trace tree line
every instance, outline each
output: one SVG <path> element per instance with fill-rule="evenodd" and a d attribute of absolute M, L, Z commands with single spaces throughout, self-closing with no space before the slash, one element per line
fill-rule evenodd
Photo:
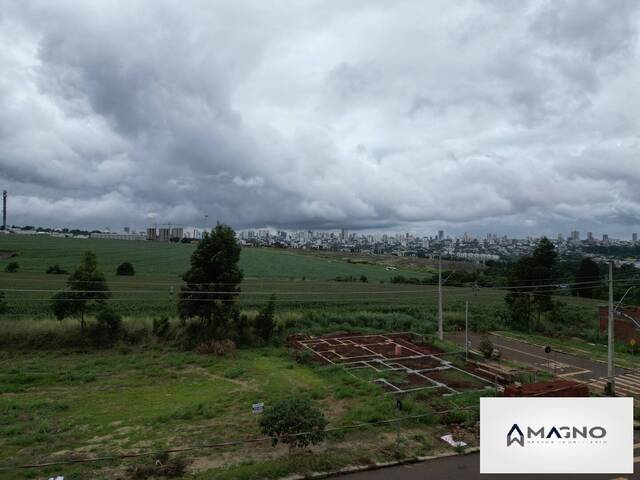
<path fill-rule="evenodd" d="M 209 345 L 211 341 L 230 340 L 239 345 L 270 341 L 274 331 L 275 297 L 271 297 L 253 320 L 242 313 L 239 306 L 240 285 L 243 275 L 239 267 L 241 249 L 235 238 L 235 232 L 228 226 L 219 224 L 210 232 L 205 232 L 190 259 L 190 267 L 182 276 L 183 283 L 178 296 L 177 306 L 180 319 L 178 337 L 187 348 L 194 348 L 200 345 Z M 56 318 L 75 317 L 79 319 L 82 334 L 87 333 L 87 315 L 95 314 L 97 323 L 89 335 L 106 343 L 116 341 L 122 332 L 122 320 L 108 304 L 111 295 L 105 276 L 99 269 L 96 254 L 89 251 L 84 253 L 80 263 L 67 279 L 65 290 L 56 293 L 52 300 L 52 310 Z M 170 327 L 167 319 L 157 319 L 154 323 L 154 332 L 165 335 Z M 134 275 L 134 266 L 129 262 L 125 262 L 116 269 L 118 275 Z M 212 349 L 220 348 L 220 345 L 212 345 Z"/>

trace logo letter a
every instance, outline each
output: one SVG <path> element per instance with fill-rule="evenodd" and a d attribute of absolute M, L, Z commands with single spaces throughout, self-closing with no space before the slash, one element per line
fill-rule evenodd
<path fill-rule="evenodd" d="M 521 446 L 524 446 L 524 435 L 522 431 L 517 424 L 514 424 L 507 434 L 507 446 L 509 446 L 513 443 L 517 443 Z"/>

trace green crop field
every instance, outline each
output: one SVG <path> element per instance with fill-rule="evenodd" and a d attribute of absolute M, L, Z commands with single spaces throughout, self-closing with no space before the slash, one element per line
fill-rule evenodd
<path fill-rule="evenodd" d="M 157 278 L 175 278 L 189 268 L 189 258 L 195 247 L 190 244 L 157 242 L 90 239 L 62 238 L 45 235 L 0 235 L 0 252 L 16 252 L 18 256 L 0 261 L 0 267 L 4 271 L 4 266 L 11 261 L 18 261 L 22 273 L 43 274 L 48 266 L 58 263 L 62 268 L 71 269 L 77 264 L 82 253 L 88 250 L 95 252 L 98 257 L 102 270 L 107 274 L 113 275 L 117 266 L 124 261 L 132 261 L 139 275 Z M 416 275 L 415 270 L 388 270 L 382 266 L 359 263 L 350 263 L 339 258 L 328 258 L 300 253 L 290 250 L 244 248 L 241 257 L 241 267 L 247 279 L 290 280 L 312 280 L 327 281 L 339 276 L 367 276 L 369 281 L 376 282 L 389 279 L 397 274 Z"/>
<path fill-rule="evenodd" d="M 121 314 L 138 316 L 175 315 L 176 296 L 181 284 L 180 274 L 188 268 L 194 245 L 153 242 L 62 238 L 40 236 L 0 235 L 0 252 L 15 252 L 17 256 L 0 260 L 0 289 L 4 289 L 8 308 L 5 317 L 50 317 L 49 302 L 54 293 L 65 288 L 66 275 L 45 274 L 46 267 L 56 264 L 69 271 L 76 265 L 84 251 L 91 250 L 97 254 L 100 267 L 105 274 L 112 293 L 111 303 Z M 433 319 L 437 302 L 437 287 L 432 285 L 389 284 L 390 277 L 401 274 L 410 277 L 426 275 L 424 266 L 418 270 L 388 269 L 381 265 L 348 262 L 348 254 L 311 254 L 288 250 L 243 248 L 241 256 L 241 267 L 245 273 L 240 300 L 245 308 L 254 308 L 265 303 L 271 294 L 276 294 L 277 305 L 282 309 L 316 309 L 369 310 L 420 309 Z M 503 306 L 504 290 L 483 288 L 478 292 L 462 287 L 444 287 L 444 306 L 450 321 L 463 322 L 464 301 L 469 301 L 472 313 L 489 317 Z M 562 301 L 592 312 L 595 320 L 595 305 L 599 302 L 564 296 Z M 137 270 L 134 277 L 115 276 L 115 268 L 123 261 L 131 261 Z M 350 276 L 356 278 L 367 276 L 368 283 L 331 281 L 336 277 Z M 21 267 L 17 273 L 6 273 L 3 268 L 11 261 L 17 261 Z"/>

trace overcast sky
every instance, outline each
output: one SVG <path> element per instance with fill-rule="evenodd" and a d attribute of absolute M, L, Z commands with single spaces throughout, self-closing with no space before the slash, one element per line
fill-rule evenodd
<path fill-rule="evenodd" d="M 640 229 L 640 48 L 638 40 L 639 2 L 633 0 L 473 1 L 218 1 L 30 1 L 0 0 L 0 187 L 9 190 L 9 224 L 142 228 L 154 222 L 202 226 L 218 219 L 237 227 L 388 229 L 430 234 L 443 227 L 448 233 L 566 234 L 573 229 L 625 236 Z"/>

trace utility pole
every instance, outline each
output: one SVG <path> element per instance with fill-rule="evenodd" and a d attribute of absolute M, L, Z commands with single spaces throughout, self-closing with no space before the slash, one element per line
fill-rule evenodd
<path fill-rule="evenodd" d="M 468 309 L 469 303 L 470 302 L 466 301 L 465 308 L 465 360 L 468 361 L 469 357 L 469 342 L 468 335 L 469 331 L 468 322 Z"/>
<path fill-rule="evenodd" d="M 438 285 L 438 336 L 439 340 L 443 340 L 443 317 L 442 294 L 442 268 L 441 253 L 439 256 Z"/>
<path fill-rule="evenodd" d="M 613 293 L 613 262 L 609 262 L 609 301 L 608 324 L 608 376 L 607 393 L 611 396 L 615 396 L 615 389 L 614 344 L 614 316 Z"/>

